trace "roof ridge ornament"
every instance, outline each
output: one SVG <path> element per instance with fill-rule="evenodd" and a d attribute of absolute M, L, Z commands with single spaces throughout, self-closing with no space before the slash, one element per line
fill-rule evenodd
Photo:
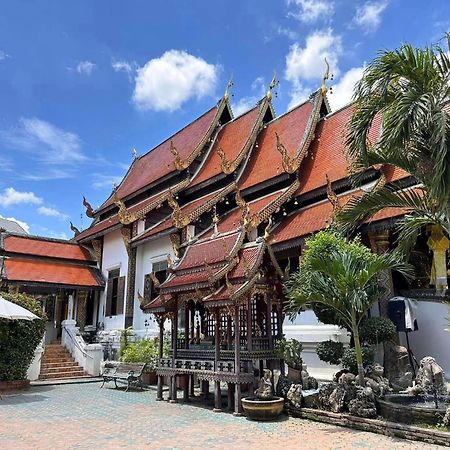
<path fill-rule="evenodd" d="M 270 83 L 268 89 L 266 93 L 266 99 L 270 102 L 272 99 L 272 91 L 273 89 L 276 85 L 277 84 L 276 71 L 274 71 L 274 73 Z"/>
<path fill-rule="evenodd" d="M 80 230 L 77 227 L 76 228 L 70 220 L 70 225 L 71 231 L 75 232 L 74 233 L 74 237 L 78 236 L 80 234 Z"/>
<path fill-rule="evenodd" d="M 268 242 L 268 238 L 269 240 L 271 230 L 273 223 L 272 215 L 270 215 L 268 221 L 268 223 L 264 230 L 264 236 L 263 238 L 265 242 Z"/>
<path fill-rule="evenodd" d="M 170 147 L 169 149 L 172 154 L 174 157 L 174 165 L 176 169 L 180 171 L 186 169 L 188 165 L 181 157 L 179 152 L 174 144 L 173 140 L 171 138 L 170 143 Z"/>
<path fill-rule="evenodd" d="M 94 211 L 90 203 L 86 200 L 85 196 L 83 196 L 83 206 L 85 206 L 86 210 L 85 215 L 90 218 L 94 218 Z"/>
<path fill-rule="evenodd" d="M 326 68 L 325 72 L 323 76 L 321 88 L 320 89 L 322 96 L 324 96 L 326 95 L 328 91 L 327 82 L 330 78 L 330 66 L 326 57 L 323 59 L 325 60 Z M 331 77 L 332 79 L 332 74 Z"/>
<path fill-rule="evenodd" d="M 221 160 L 221 168 L 223 173 L 228 174 L 229 174 L 233 172 L 235 168 L 233 162 L 235 161 L 232 161 L 228 160 L 224 151 L 222 147 L 220 146 L 220 142 L 218 142 L 218 146 L 216 151 L 219 156 Z"/>
<path fill-rule="evenodd" d="M 234 85 L 233 80 L 233 75 L 231 75 L 229 80 L 227 84 L 227 85 L 223 98 L 223 100 L 228 101 L 229 99 L 231 87 Z"/>

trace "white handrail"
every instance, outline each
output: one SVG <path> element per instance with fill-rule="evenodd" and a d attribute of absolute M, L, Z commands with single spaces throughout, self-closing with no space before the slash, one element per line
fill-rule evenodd
<path fill-rule="evenodd" d="M 72 343 L 80 350 L 83 355 L 92 359 L 94 358 L 90 355 L 83 349 L 81 343 L 76 339 L 78 338 L 85 344 L 83 337 L 80 335 L 73 336 L 72 334 L 72 330 L 70 328 L 63 326 Z"/>

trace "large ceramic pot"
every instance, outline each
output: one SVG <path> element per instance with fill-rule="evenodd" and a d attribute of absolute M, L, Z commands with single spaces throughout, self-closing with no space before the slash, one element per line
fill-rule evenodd
<path fill-rule="evenodd" d="M 244 411 L 250 419 L 260 421 L 265 421 L 272 420 L 279 416 L 283 410 L 284 404 L 284 398 L 280 397 L 274 397 L 269 400 L 261 400 L 255 397 L 247 397 L 242 399 L 242 404 Z"/>
<path fill-rule="evenodd" d="M 288 366 L 288 379 L 294 383 L 300 383 L 301 381 L 301 369 L 296 369 L 292 367 Z"/>

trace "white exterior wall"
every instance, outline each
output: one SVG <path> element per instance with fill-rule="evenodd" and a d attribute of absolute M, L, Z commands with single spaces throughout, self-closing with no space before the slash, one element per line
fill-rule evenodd
<path fill-rule="evenodd" d="M 295 339 L 301 342 L 303 346 L 302 358 L 310 374 L 320 380 L 331 380 L 333 375 L 341 368 L 321 361 L 318 357 L 315 351 L 317 344 L 323 341 L 328 340 L 347 343 L 349 342 L 348 332 L 334 325 L 327 325 L 320 322 L 312 310 L 308 310 L 300 313 L 292 323 L 286 318 L 283 325 L 283 332 L 287 339 Z"/>
<path fill-rule="evenodd" d="M 126 296 L 128 280 L 128 255 L 119 229 L 105 235 L 104 239 L 102 259 L 102 272 L 106 281 L 108 278 L 108 271 L 120 268 L 120 276 L 125 276 L 126 280 L 124 302 L 126 301 Z M 125 320 L 124 314 L 109 317 L 105 317 L 106 289 L 101 293 L 100 300 L 100 314 L 99 321 L 104 323 L 104 330 L 115 330 L 124 328 Z M 123 310 L 125 311 L 125 303 Z"/>
<path fill-rule="evenodd" d="M 409 338 L 411 349 L 418 362 L 425 356 L 433 356 L 439 365 L 444 369 L 447 379 L 450 379 L 450 330 L 446 331 L 450 326 L 446 319 L 450 314 L 448 306 L 444 304 L 424 301 L 420 300 L 418 303 L 417 315 L 418 331 L 409 333 Z M 405 333 L 400 333 L 401 344 L 406 346 Z"/>
<path fill-rule="evenodd" d="M 162 261 L 166 261 L 168 253 L 174 260 L 174 255 L 170 237 L 166 236 L 159 239 L 145 243 L 137 248 L 135 292 L 134 306 L 133 327 L 135 334 L 142 337 L 146 335 L 158 335 L 158 327 L 153 315 L 145 313 L 141 310 L 137 293 L 144 294 L 144 275 L 153 272 L 153 264 Z M 145 328 L 145 320 L 150 324 Z"/>

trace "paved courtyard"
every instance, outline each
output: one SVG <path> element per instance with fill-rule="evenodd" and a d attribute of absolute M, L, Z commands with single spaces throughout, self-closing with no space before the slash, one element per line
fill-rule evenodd
<path fill-rule="evenodd" d="M 297 449 L 427 449 L 440 448 L 428 444 L 416 443 L 304 420 L 284 417 L 274 423 L 257 423 L 226 413 L 215 413 L 199 404 L 170 404 L 166 402 L 156 402 L 154 391 L 126 392 L 109 388 L 100 389 L 99 383 L 33 387 L 28 393 L 8 395 L 0 403 L 0 449 L 106 449 L 129 448 L 174 449 L 228 448 Z"/>

